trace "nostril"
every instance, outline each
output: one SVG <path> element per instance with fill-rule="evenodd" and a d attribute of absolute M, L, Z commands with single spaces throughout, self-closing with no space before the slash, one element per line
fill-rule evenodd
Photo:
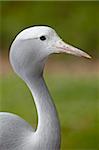
<path fill-rule="evenodd" d="M 59 40 L 59 44 L 62 44 L 61 40 L 60 42 Z"/>

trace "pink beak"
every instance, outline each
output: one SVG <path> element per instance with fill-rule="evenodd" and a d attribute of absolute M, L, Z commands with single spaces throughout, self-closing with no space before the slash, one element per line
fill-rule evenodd
<path fill-rule="evenodd" d="M 58 42 L 55 47 L 56 47 L 58 51 L 56 52 L 61 53 L 66 53 L 74 55 L 81 57 L 91 58 L 91 56 L 90 56 L 86 53 L 79 49 L 68 44 L 67 44 L 61 40 L 59 41 Z"/>

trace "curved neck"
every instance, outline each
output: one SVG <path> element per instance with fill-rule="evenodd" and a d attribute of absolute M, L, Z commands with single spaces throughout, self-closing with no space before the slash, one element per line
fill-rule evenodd
<path fill-rule="evenodd" d="M 49 143 L 50 149 L 52 145 L 52 149 L 54 148 L 56 150 L 56 149 L 58 150 L 60 146 L 60 127 L 58 117 L 55 106 L 52 100 L 46 85 L 44 80 L 43 77 L 34 77 L 36 78 L 31 78 L 27 80 L 27 84 L 29 87 L 31 91 L 34 98 L 35 104 L 37 109 L 38 117 L 38 124 L 37 129 L 35 133 L 40 142 L 41 140 L 43 145 L 46 144 L 48 145 Z"/>

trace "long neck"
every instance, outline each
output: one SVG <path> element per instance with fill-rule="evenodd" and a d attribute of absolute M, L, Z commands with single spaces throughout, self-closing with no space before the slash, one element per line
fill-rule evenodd
<path fill-rule="evenodd" d="M 31 91 L 34 98 L 34 100 L 36 105 L 38 116 L 38 124 L 37 129 L 35 133 L 40 142 L 41 140 L 43 146 L 44 144 L 48 146 L 49 144 L 49 149 L 52 149 L 50 148 L 57 150 L 60 148 L 60 127 L 58 117 L 55 106 L 52 100 L 46 85 L 44 80 L 43 77 L 39 77 L 37 78 L 31 78 L 27 80 L 27 83 Z"/>

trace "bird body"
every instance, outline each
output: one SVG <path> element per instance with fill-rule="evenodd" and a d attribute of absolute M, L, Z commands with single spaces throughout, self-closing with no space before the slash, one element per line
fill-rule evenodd
<path fill-rule="evenodd" d="M 28 148 L 32 150 L 33 148 L 29 148 L 30 145 L 28 138 L 29 136 L 30 138 L 31 133 L 34 133 L 34 131 L 32 127 L 24 120 L 18 116 L 14 114 L 10 113 L 9 113 L 4 112 L 0 113 L 0 150 L 28 150 Z"/>
<path fill-rule="evenodd" d="M 10 62 L 15 72 L 24 80 L 31 92 L 37 109 L 38 118 L 38 122 L 37 129 L 33 129 L 27 122 L 20 117 L 14 114 L 5 112 L 0 112 L 0 150 L 60 150 L 60 143 L 61 139 L 60 132 L 60 126 L 57 112 L 55 106 L 48 90 L 45 82 L 43 76 L 43 69 L 49 55 L 55 53 L 69 53 L 80 56 L 84 56 L 85 57 L 90 58 L 90 56 L 84 52 L 67 44 L 64 43 L 53 29 L 49 27 L 45 26 L 36 26 L 24 30 L 20 33 L 17 36 L 12 44 L 10 52 Z"/>

